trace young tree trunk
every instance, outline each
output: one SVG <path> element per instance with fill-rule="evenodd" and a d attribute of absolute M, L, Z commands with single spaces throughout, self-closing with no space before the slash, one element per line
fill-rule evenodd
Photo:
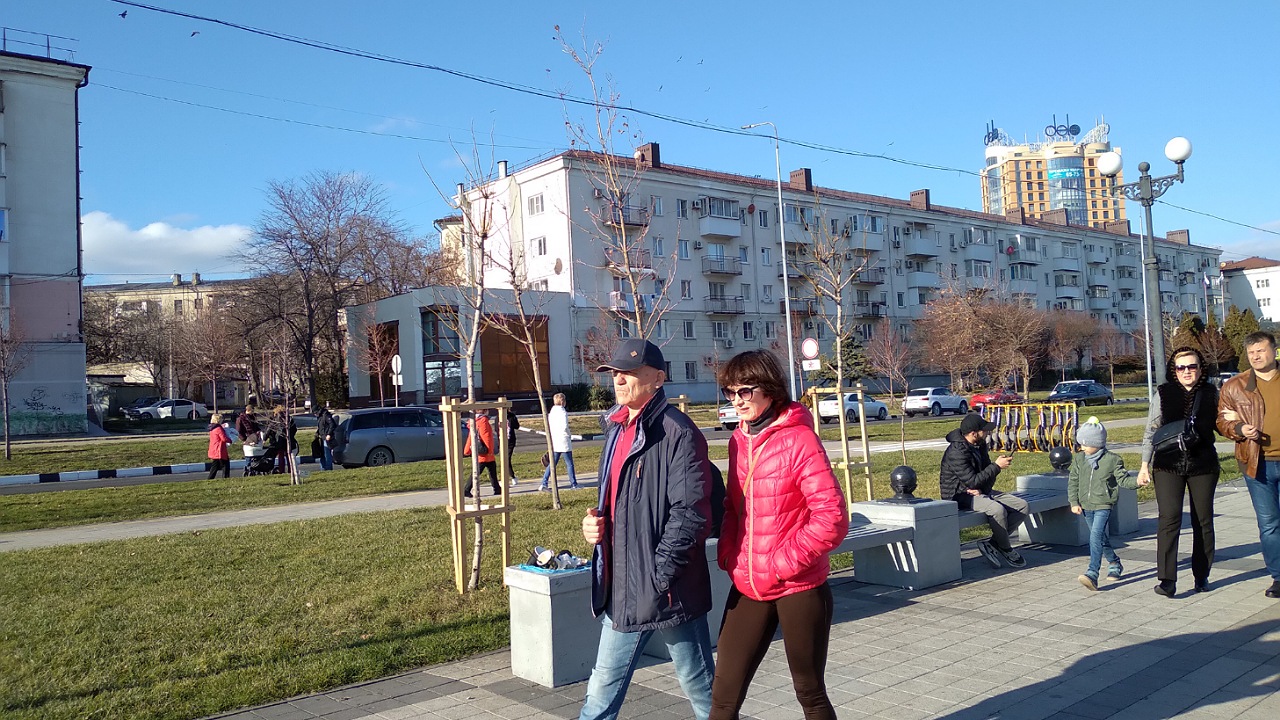
<path fill-rule="evenodd" d="M 7 379 L 0 378 L 0 399 L 3 403 L 4 441 L 5 439 L 4 454 L 6 460 L 12 460 L 10 432 L 9 383 Z"/>

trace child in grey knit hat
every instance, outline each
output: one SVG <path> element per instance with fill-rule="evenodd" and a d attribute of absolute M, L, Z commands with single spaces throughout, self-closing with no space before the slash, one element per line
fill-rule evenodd
<path fill-rule="evenodd" d="M 1139 482 L 1129 477 L 1121 457 L 1106 449 L 1107 430 L 1095 417 L 1091 417 L 1078 427 L 1075 437 L 1082 450 L 1074 454 L 1068 477 L 1068 498 L 1073 514 L 1083 514 L 1090 529 L 1089 541 L 1090 553 L 1089 568 L 1077 579 L 1088 590 L 1097 590 L 1101 561 L 1105 555 L 1109 563 L 1108 579 L 1118 580 L 1124 571 L 1121 562 L 1109 540 L 1108 526 L 1111 513 L 1118 499 L 1119 487 L 1137 489 Z"/>

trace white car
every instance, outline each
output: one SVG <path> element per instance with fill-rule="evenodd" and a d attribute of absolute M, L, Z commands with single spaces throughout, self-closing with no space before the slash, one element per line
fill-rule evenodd
<path fill-rule="evenodd" d="M 961 396 L 953 394 L 948 387 L 926 387 L 910 390 L 904 400 L 902 406 L 903 411 L 908 418 L 917 414 L 939 416 L 944 412 L 953 412 L 960 416 L 967 413 L 969 408 L 967 400 Z"/>
<path fill-rule="evenodd" d="M 208 409 L 203 404 L 186 399 L 172 399 L 163 401 L 149 408 L 145 408 L 139 416 L 145 419 L 150 418 L 153 411 L 156 417 L 167 419 L 181 418 L 190 419 L 198 419 L 207 418 L 210 414 Z"/>
<path fill-rule="evenodd" d="M 719 407 L 718 412 L 718 421 L 725 430 L 730 431 L 735 429 L 739 423 L 739 418 L 736 410 L 732 404 L 726 404 Z"/>
<path fill-rule="evenodd" d="M 831 394 L 819 401 L 818 406 L 818 415 L 823 423 L 828 423 L 838 418 L 840 411 L 840 403 L 837 395 Z M 886 420 L 889 415 L 886 404 L 875 399 L 868 394 L 864 394 L 864 407 L 868 419 Z M 844 412 L 848 423 L 858 422 L 858 406 L 856 393 L 845 393 L 844 398 Z"/>

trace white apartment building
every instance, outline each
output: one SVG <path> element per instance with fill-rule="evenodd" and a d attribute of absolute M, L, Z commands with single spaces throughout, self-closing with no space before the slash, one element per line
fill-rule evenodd
<path fill-rule="evenodd" d="M 501 256 L 511 243 L 526 273 L 526 286 L 570 295 L 568 321 L 574 345 L 574 382 L 590 382 L 593 368 L 587 358 L 602 336 L 627 336 L 633 331 L 624 314 L 637 303 L 661 303 L 664 290 L 671 304 L 653 336 L 669 361 L 669 392 L 707 401 L 716 394 L 714 370 L 720 361 L 744 349 L 770 347 L 785 357 L 781 232 L 785 232 L 793 327 L 797 337 L 815 337 L 828 354 L 835 340 L 819 316 L 830 312 L 801 275 L 818 229 L 848 237 L 847 257 L 868 260 L 846 297 L 857 334 L 869 340 L 882 320 L 905 335 L 940 289 L 950 286 L 999 288 L 1013 298 L 1042 308 L 1085 311 L 1127 332 L 1142 327 L 1141 244 L 1124 223 L 1117 224 L 1121 233 L 1064 224 L 1026 217 L 1020 207 L 1007 216 L 933 205 L 927 188 L 903 200 L 815 186 L 810 169 L 794 170 L 784 184 L 781 213 L 775 180 L 665 164 L 656 142 L 638 148 L 635 158 L 616 158 L 629 172 L 628 196 L 614 199 L 600 181 L 600 156 L 572 150 L 510 172 L 500 162 L 498 178 L 481 188 L 467 188 L 461 206 L 499 218 L 489 224 L 489 247 Z M 1220 250 L 1190 245 L 1186 230 L 1156 239 L 1162 307 L 1166 313 L 1207 311 L 1202 275 L 1215 272 Z M 632 297 L 613 239 L 598 219 L 612 217 L 612 232 L 643 239 L 643 251 L 629 254 L 628 266 L 641 265 L 653 286 Z M 446 244 L 465 238 L 456 219 L 441 224 Z M 501 279 L 490 274 L 485 284 L 501 287 Z"/>
<path fill-rule="evenodd" d="M 30 360 L 10 386 L 11 430 L 15 435 L 84 432 L 87 428 L 86 403 L 85 349 L 81 334 L 81 287 L 82 283 L 79 186 L 78 90 L 86 84 L 90 67 L 51 59 L 0 51 L 0 322 L 20 333 L 32 349 Z"/>
<path fill-rule="evenodd" d="M 1241 310 L 1250 309 L 1259 321 L 1280 322 L 1280 261 L 1272 260 L 1254 256 L 1238 262 L 1221 263 L 1220 269 L 1225 286 L 1223 290 L 1227 306 L 1234 305 Z"/>

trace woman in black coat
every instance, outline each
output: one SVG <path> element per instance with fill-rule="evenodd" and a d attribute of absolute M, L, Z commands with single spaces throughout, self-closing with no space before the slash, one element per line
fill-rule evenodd
<path fill-rule="evenodd" d="M 1220 473 L 1220 465 L 1215 445 L 1215 425 L 1218 401 L 1217 388 L 1205 381 L 1205 361 L 1197 349 L 1185 345 L 1175 350 L 1167 361 L 1166 382 L 1159 385 L 1151 403 L 1150 413 L 1144 434 L 1139 482 L 1151 477 L 1154 483 L 1159 515 L 1157 542 L 1157 575 L 1160 582 L 1155 588 L 1156 593 L 1169 597 L 1176 595 L 1177 555 L 1184 496 L 1190 494 L 1192 549 L 1192 570 L 1195 592 L 1203 592 L 1209 590 L 1208 579 L 1215 552 L 1213 513 L 1214 494 Z M 1194 442 L 1184 451 L 1177 450 L 1154 454 L 1153 437 L 1160 426 L 1188 419 L 1187 425 L 1194 429 Z"/>

